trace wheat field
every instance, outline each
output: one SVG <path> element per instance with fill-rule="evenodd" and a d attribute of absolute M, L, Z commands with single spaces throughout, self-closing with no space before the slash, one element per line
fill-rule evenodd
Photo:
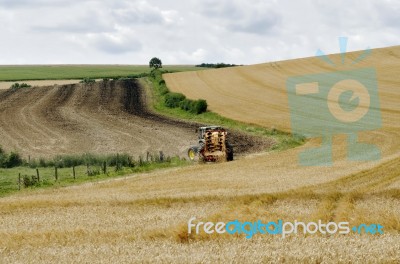
<path fill-rule="evenodd" d="M 398 263 L 400 259 L 400 90 L 400 46 L 376 50 L 359 66 L 377 68 L 383 127 L 379 130 L 361 133 L 360 140 L 378 145 L 382 152 L 382 159 L 374 162 L 351 162 L 346 159 L 346 138 L 342 135 L 335 136 L 333 142 L 334 164 L 330 167 L 304 167 L 299 165 L 297 157 L 300 151 L 320 143 L 318 139 L 312 139 L 301 147 L 284 151 L 255 154 L 230 163 L 198 165 L 143 174 L 120 179 L 65 188 L 22 192 L 16 195 L 0 199 L 0 256 L 3 263 L 77 263 L 223 263 Z M 288 76 L 335 70 L 315 58 L 301 59 L 225 69 L 169 74 L 165 78 L 170 89 L 177 92 L 182 92 L 190 98 L 205 98 L 211 110 L 234 119 L 267 127 L 290 131 L 290 120 L 285 83 Z M 384 235 L 353 234 L 345 235 L 315 235 L 293 234 L 285 238 L 277 236 L 255 235 L 251 240 L 239 235 L 187 235 L 187 221 L 193 216 L 202 221 L 226 222 L 236 219 L 247 221 L 283 219 L 287 221 L 348 221 L 355 225 L 376 223 L 384 226 Z M 340 60 L 340 55 L 330 57 L 336 62 Z M 349 53 L 348 58 L 355 58 L 358 53 Z"/>

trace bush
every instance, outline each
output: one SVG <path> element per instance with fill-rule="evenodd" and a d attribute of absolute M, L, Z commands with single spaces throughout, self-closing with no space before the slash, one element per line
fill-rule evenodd
<path fill-rule="evenodd" d="M 116 166 L 117 164 L 120 166 L 129 167 L 133 166 L 133 161 L 130 155 L 125 153 L 121 154 L 116 154 L 100 155 L 96 154 L 86 153 L 87 154 L 69 155 L 58 155 L 52 159 L 46 160 L 42 158 L 38 160 L 32 160 L 29 165 L 31 168 L 40 167 L 52 167 L 65 168 L 69 167 L 85 165 L 94 166 L 102 166 L 105 161 L 109 166 Z"/>
<path fill-rule="evenodd" d="M 13 83 L 15 84 L 11 85 L 10 89 L 15 90 L 22 88 L 29 88 L 32 86 L 25 83 L 20 84 L 18 83 Z"/>
<path fill-rule="evenodd" d="M 136 73 L 135 78 L 140 78 L 149 76 L 149 74 L 145 72 L 137 74 Z"/>
<path fill-rule="evenodd" d="M 0 168 L 4 168 L 5 166 L 5 164 L 7 160 L 7 155 L 1 147 L 0 148 Z"/>
<path fill-rule="evenodd" d="M 180 102 L 180 108 L 183 110 L 187 111 L 191 111 L 192 108 L 193 110 L 193 101 L 188 99 L 184 99 L 184 100 Z"/>
<path fill-rule="evenodd" d="M 53 161 L 54 165 L 58 167 L 59 168 L 70 167 L 82 165 L 84 164 L 83 160 L 85 159 L 80 156 L 76 155 L 59 155 L 55 157 Z M 44 163 L 46 163 L 45 161 Z M 47 163 L 49 163 L 48 161 Z"/>
<path fill-rule="evenodd" d="M 207 103 L 206 101 L 201 99 L 199 100 L 194 101 L 189 99 L 184 99 L 184 100 L 180 102 L 180 108 L 186 111 L 196 114 L 200 114 L 207 111 Z"/>
<path fill-rule="evenodd" d="M 166 84 L 165 80 L 163 80 L 162 75 L 163 72 L 165 73 L 165 71 L 161 71 L 157 69 L 153 69 L 149 75 L 152 81 L 154 86 L 159 94 L 164 98 L 164 106 L 171 108 L 176 108 L 178 107 L 185 111 L 195 114 L 200 114 L 207 111 L 207 102 L 201 99 L 196 101 L 188 99 L 183 94 L 179 93 L 174 93 L 170 92 Z"/>
<path fill-rule="evenodd" d="M 89 78 L 85 78 L 81 81 L 80 82 L 80 83 L 89 84 L 94 83 L 97 81 L 95 79 Z"/>
<path fill-rule="evenodd" d="M 165 105 L 170 108 L 174 108 L 179 107 L 181 102 L 186 98 L 183 94 L 179 93 L 167 93 L 165 96 Z"/>
<path fill-rule="evenodd" d="M 26 175 L 24 175 L 22 181 L 23 185 L 25 188 L 28 187 L 34 186 L 38 184 L 39 183 L 37 178 L 35 177 L 30 177 Z"/>
<path fill-rule="evenodd" d="M 191 111 L 192 112 L 196 114 L 200 114 L 207 111 L 207 107 L 208 107 L 206 100 L 200 99 L 198 100 L 193 102 L 193 105 Z"/>
<path fill-rule="evenodd" d="M 45 167 L 46 165 L 46 160 L 44 158 L 40 158 L 39 161 L 39 166 L 41 167 Z"/>
<path fill-rule="evenodd" d="M 106 157 L 106 161 L 109 166 L 121 166 L 130 167 L 132 164 L 131 160 L 133 159 L 127 154 L 111 154 L 113 155 L 109 155 Z"/>
<path fill-rule="evenodd" d="M 101 169 L 97 168 L 95 169 L 89 168 L 87 171 L 87 175 L 90 176 L 96 176 L 101 174 Z"/>
<path fill-rule="evenodd" d="M 23 163 L 23 161 L 21 157 L 18 153 L 12 152 L 11 152 L 6 159 L 4 163 L 4 167 L 9 168 L 17 167 L 22 165 Z"/>
<path fill-rule="evenodd" d="M 159 87 L 159 91 L 161 95 L 167 95 L 165 94 L 169 93 L 169 91 L 167 87 L 165 86 L 167 85 L 160 85 Z"/>
<path fill-rule="evenodd" d="M 0 147 L 0 168 L 10 168 L 20 166 L 24 164 L 24 161 L 18 153 L 14 152 L 12 152 L 8 154 L 3 150 L 1 146 Z"/>

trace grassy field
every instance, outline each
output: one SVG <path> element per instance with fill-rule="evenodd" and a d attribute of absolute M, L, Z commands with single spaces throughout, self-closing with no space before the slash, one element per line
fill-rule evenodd
<path fill-rule="evenodd" d="M 68 181 L 77 183 L 81 182 L 84 178 L 88 180 L 86 173 L 86 167 L 80 166 L 75 168 L 75 172 L 77 177 L 76 181 L 73 180 L 72 172 L 72 168 L 62 168 L 58 169 L 59 180 L 57 184 L 55 181 L 55 168 L 38 168 L 40 176 L 41 184 L 39 184 L 35 187 L 42 187 L 58 185 L 63 185 Z M 31 177 L 32 176 L 36 176 L 36 170 L 28 167 L 15 167 L 17 168 L 0 169 L 0 197 L 5 196 L 14 192 L 18 191 L 18 175 L 21 174 L 21 179 L 25 176 Z M 22 185 L 20 189 L 25 189 Z M 98 177 L 93 177 L 94 179 Z M 83 174 L 85 177 L 83 178 Z"/>
<path fill-rule="evenodd" d="M 168 162 L 159 163 L 155 162 L 144 162 L 143 165 L 134 167 L 123 167 L 116 172 L 116 168 L 111 166 L 107 168 L 107 174 L 102 173 L 102 166 L 90 166 L 90 170 L 95 170 L 101 172 L 100 174 L 93 176 L 88 176 L 86 166 L 79 166 L 75 167 L 75 180 L 73 177 L 73 168 L 58 168 L 57 173 L 58 177 L 56 182 L 55 175 L 55 167 L 49 167 L 39 168 L 40 183 L 30 187 L 24 188 L 23 184 L 21 184 L 21 189 L 26 191 L 32 189 L 52 187 L 61 187 L 88 182 L 92 182 L 137 173 L 149 172 L 157 169 L 174 168 L 172 167 L 185 166 L 191 164 L 190 162 L 174 157 Z M 0 197 L 3 197 L 19 191 L 18 180 L 20 174 L 22 179 L 25 175 L 30 178 L 37 175 L 35 168 L 23 167 L 16 167 L 7 169 L 0 168 Z"/>
<path fill-rule="evenodd" d="M 127 76 L 150 72 L 148 65 L 30 65 L 32 66 L 23 65 L 19 66 L 0 66 L 0 81 L 12 81 L 35 80 L 60 80 L 90 78 L 106 78 L 125 77 Z M 175 72 L 184 71 L 204 70 L 204 68 L 196 67 L 189 65 L 165 65 L 162 69 Z"/>

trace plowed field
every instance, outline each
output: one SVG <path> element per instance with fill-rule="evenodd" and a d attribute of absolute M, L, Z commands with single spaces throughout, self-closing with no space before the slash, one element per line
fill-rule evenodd
<path fill-rule="evenodd" d="M 50 157 L 60 154 L 70 154 L 93 153 L 103 154 L 114 153 L 127 153 L 135 156 L 144 154 L 148 151 L 157 153 L 161 150 L 168 155 L 175 155 L 186 156 L 186 152 L 189 146 L 197 143 L 195 130 L 200 124 L 183 122 L 163 117 L 150 112 L 144 103 L 146 99 L 146 94 L 136 80 L 129 81 L 111 81 L 92 84 L 74 84 L 57 86 L 36 87 L 25 89 L 0 91 L 0 144 L 7 150 L 11 151 L 16 150 L 25 157 L 31 156 L 31 158 Z M 233 141 L 241 142 L 236 149 L 238 154 L 260 149 L 260 145 L 267 146 L 269 143 L 234 131 L 231 136 Z"/>

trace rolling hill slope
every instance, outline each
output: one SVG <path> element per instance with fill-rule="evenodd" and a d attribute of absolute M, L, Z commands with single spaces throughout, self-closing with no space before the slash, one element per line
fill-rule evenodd
<path fill-rule="evenodd" d="M 120 180 L 66 188 L 23 193 L 0 199 L 0 253 L 6 262 L 121 262 L 184 263 L 188 262 L 205 263 L 335 263 L 339 260 L 345 262 L 397 263 L 400 258 L 400 184 L 400 58 L 400 47 L 373 50 L 373 55 L 359 65 L 363 67 L 376 67 L 383 124 L 380 130 L 360 133 L 360 141 L 377 144 L 382 152 L 382 159 L 374 162 L 355 162 L 347 160 L 346 139 L 342 134 L 333 139 L 334 163 L 332 167 L 304 167 L 299 165 L 297 156 L 300 151 L 319 144 L 318 139 L 313 139 L 301 147 L 281 152 L 273 152 L 254 155 L 229 163 L 208 165 L 198 165 L 140 175 Z M 336 70 L 314 57 L 296 60 L 217 70 L 169 74 L 165 78 L 171 90 L 183 93 L 191 98 L 205 98 L 213 111 L 234 119 L 289 131 L 290 125 L 286 79 L 291 76 L 332 71 Z M 242 235 L 228 236 L 208 235 L 188 236 L 186 223 L 193 215 L 200 221 L 267 221 L 281 219 L 288 221 L 348 221 L 352 225 L 379 223 L 384 226 L 384 235 L 356 234 L 315 235 L 293 234 L 287 238 L 259 234 L 248 240 Z M 339 65 L 340 56 L 336 55 L 331 58 Z M 347 57 L 354 58 L 359 54 L 351 53 Z M 347 66 L 340 69 L 351 69 Z"/>
<path fill-rule="evenodd" d="M 152 99 L 147 97 L 146 87 L 137 80 L 125 80 L 123 81 L 103 81 L 92 84 L 74 84 L 27 88 L 15 90 L 0 90 L 0 146 L 9 151 L 16 151 L 26 157 L 37 158 L 42 157 L 51 158 L 55 155 L 93 153 L 101 154 L 126 153 L 136 157 L 147 152 L 158 153 L 161 149 L 166 155 L 187 157 L 187 150 L 189 146 L 197 144 L 195 129 L 202 125 L 194 122 L 187 122 L 162 116 L 152 112 L 146 103 Z M 270 146 L 273 142 L 236 131 L 232 131 L 231 136 L 232 140 L 242 142 L 236 146 L 236 154 L 251 153 Z"/>
<path fill-rule="evenodd" d="M 248 66 L 193 72 L 186 72 L 163 75 L 171 91 L 181 92 L 193 99 L 205 98 L 209 104 L 209 109 L 230 118 L 246 122 L 258 124 L 267 127 L 275 127 L 283 130 L 290 131 L 290 118 L 288 104 L 288 98 L 286 90 L 287 77 L 311 74 L 371 67 L 376 69 L 385 128 L 399 128 L 399 114 L 400 110 L 399 97 L 399 88 L 400 82 L 398 74 L 400 70 L 400 46 L 390 47 L 391 48 L 374 49 L 371 56 L 356 64 L 352 64 L 353 60 L 359 56 L 361 52 L 346 53 L 345 65 L 341 64 L 341 54 L 329 55 L 336 66 L 332 66 L 315 57 L 268 63 Z"/>
<path fill-rule="evenodd" d="M 136 81 L 110 81 L 106 83 L 102 82 L 89 85 L 78 84 L 29 88 L 16 90 L 0 90 L 0 144 L 7 150 L 11 151 L 16 150 L 26 157 L 30 154 L 31 158 L 50 157 L 61 154 L 104 153 L 128 153 L 135 156 L 142 155 L 148 151 L 155 152 L 162 150 L 169 155 L 183 155 L 190 141 L 194 141 L 194 126 L 162 118 L 149 112 L 142 102 L 143 94 L 140 87 Z"/>
<path fill-rule="evenodd" d="M 195 72 L 189 72 L 163 75 L 169 87 L 173 92 L 181 92 L 193 99 L 202 98 L 206 99 L 211 110 L 230 118 L 271 128 L 272 127 L 287 131 L 291 131 L 290 115 L 286 85 L 289 77 L 302 75 L 367 68 L 375 68 L 377 75 L 378 88 L 382 117 L 382 128 L 375 131 L 364 131 L 360 133 L 360 141 L 378 145 L 381 149 L 384 158 L 392 158 L 400 154 L 400 143 L 398 139 L 400 135 L 400 79 L 398 74 L 400 70 L 400 46 L 372 50 L 372 55 L 357 64 L 351 64 L 362 52 L 347 53 L 344 66 L 341 62 L 340 54 L 329 56 L 336 66 L 332 66 L 317 58 L 307 58 L 248 66 Z M 334 146 L 338 151 L 334 154 L 338 164 L 345 160 L 346 141 L 339 136 Z M 318 144 L 318 140 L 313 139 L 307 147 Z M 296 157 L 290 157 L 290 163 L 296 162 Z M 301 117 L 306 121 L 309 116 L 305 115 Z M 292 110 L 298 112 L 302 110 L 298 108 Z M 349 168 L 354 167 L 348 164 Z M 308 128 L 312 131 L 313 127 Z"/>

